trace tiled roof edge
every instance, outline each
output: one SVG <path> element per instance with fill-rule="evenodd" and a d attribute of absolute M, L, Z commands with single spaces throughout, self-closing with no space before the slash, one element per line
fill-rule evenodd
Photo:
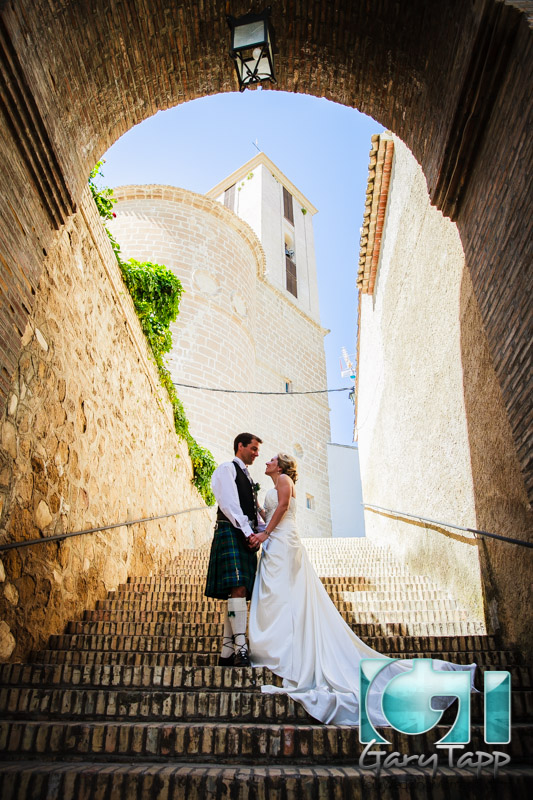
<path fill-rule="evenodd" d="M 377 271 L 390 182 L 394 145 L 391 134 L 387 133 L 372 135 L 365 207 L 361 232 L 357 286 L 364 294 L 373 294 Z"/>

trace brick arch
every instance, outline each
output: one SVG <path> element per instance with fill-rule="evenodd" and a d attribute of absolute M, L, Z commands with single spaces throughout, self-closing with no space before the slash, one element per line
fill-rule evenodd
<path fill-rule="evenodd" d="M 522 391 L 530 339 L 527 327 L 530 291 L 525 265 L 528 254 L 527 228 L 522 221 L 531 212 L 528 169 L 533 159 L 531 137 L 531 29 L 533 3 L 525 1 L 457 0 L 366 3 L 347 0 L 272 0 L 272 19 L 276 32 L 278 89 L 311 94 L 358 108 L 401 136 L 423 166 L 433 202 L 458 224 L 526 482 L 533 496 L 533 476 L 527 448 L 528 405 Z M 74 210 L 92 164 L 122 133 L 157 111 L 209 94 L 235 90 L 225 17 L 227 10 L 236 15 L 264 5 L 253 0 L 228 2 L 221 0 L 160 0 L 154 4 L 140 0 L 26 0 L 0 3 L 0 61 L 2 85 L 0 96 L 0 158 L 11 167 L 0 178 L 4 203 L 0 212 L 4 300 L 0 320 L 4 341 L 0 380 L 0 399 L 3 405 L 44 258 L 56 231 Z"/>

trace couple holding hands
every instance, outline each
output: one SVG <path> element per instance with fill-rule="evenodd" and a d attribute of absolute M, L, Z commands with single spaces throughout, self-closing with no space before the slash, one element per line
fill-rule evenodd
<path fill-rule="evenodd" d="M 301 703 L 314 719 L 329 723 L 359 725 L 359 662 L 365 658 L 384 658 L 381 654 L 364 644 L 341 617 L 315 571 L 297 532 L 295 484 L 298 476 L 296 459 L 281 452 L 267 462 L 265 472 L 275 484 L 266 494 L 263 509 L 257 505 L 258 484 L 254 484 L 248 470 L 258 456 L 262 440 L 252 433 L 241 433 L 234 440 L 235 458 L 220 465 L 213 474 L 212 487 L 218 504 L 217 519 L 209 562 L 205 593 L 209 597 L 226 600 L 222 649 L 218 665 L 235 667 L 264 666 L 283 679 L 283 688 L 263 684 L 261 691 L 267 693 L 284 693 Z M 374 725 L 390 725 L 381 708 L 381 695 L 388 682 L 396 675 L 413 669 L 413 660 L 393 660 L 374 680 L 367 698 L 367 710 Z M 433 670 L 470 670 L 472 688 L 476 665 L 460 665 L 433 659 Z M 251 600 L 247 643 L 247 600 Z"/>

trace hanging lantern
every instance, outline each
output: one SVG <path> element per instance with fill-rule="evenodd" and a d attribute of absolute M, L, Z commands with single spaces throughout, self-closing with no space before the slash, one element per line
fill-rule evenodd
<path fill-rule="evenodd" d="M 273 31 L 269 21 L 271 7 L 269 6 L 263 12 L 256 14 L 251 13 L 237 18 L 228 15 L 227 19 L 231 33 L 231 47 L 230 54 L 234 61 L 239 83 L 239 89 L 241 93 L 246 88 L 266 80 L 276 82 L 274 71 L 272 45 Z"/>

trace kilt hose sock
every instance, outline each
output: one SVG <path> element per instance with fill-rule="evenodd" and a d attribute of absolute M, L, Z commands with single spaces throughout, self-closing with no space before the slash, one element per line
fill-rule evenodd
<path fill-rule="evenodd" d="M 227 613 L 233 636 L 233 640 L 235 647 L 235 653 L 243 650 L 247 652 L 247 645 L 245 636 L 246 632 L 247 618 L 247 602 L 245 597 L 237 597 L 235 598 L 229 598 L 227 602 Z"/>
<path fill-rule="evenodd" d="M 221 655 L 222 658 L 228 658 L 234 654 L 233 632 L 228 614 L 229 614 L 227 604 L 226 607 L 224 621 L 223 641 Z"/>

